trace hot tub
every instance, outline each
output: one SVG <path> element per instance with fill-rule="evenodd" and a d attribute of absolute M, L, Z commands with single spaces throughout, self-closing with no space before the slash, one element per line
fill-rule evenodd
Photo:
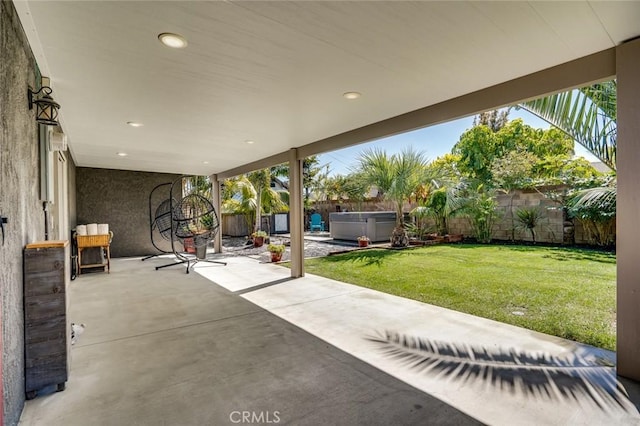
<path fill-rule="evenodd" d="M 379 211 L 375 212 L 342 212 L 330 213 L 329 217 L 330 227 L 330 234 L 333 239 L 341 240 L 356 241 L 357 237 L 365 235 L 373 242 L 389 241 L 396 222 L 396 214 L 392 211 Z"/>

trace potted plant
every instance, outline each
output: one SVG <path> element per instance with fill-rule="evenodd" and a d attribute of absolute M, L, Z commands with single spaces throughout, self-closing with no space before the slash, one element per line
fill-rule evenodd
<path fill-rule="evenodd" d="M 364 235 L 357 237 L 359 247 L 367 247 L 370 241 L 370 240 L 367 236 Z"/>
<path fill-rule="evenodd" d="M 278 262 L 280 261 L 285 250 L 285 246 L 282 244 L 269 244 L 268 246 L 268 250 L 271 254 L 271 261 L 274 262 Z"/>
<path fill-rule="evenodd" d="M 265 238 L 267 237 L 267 233 L 265 231 L 259 230 L 252 234 L 253 244 L 254 242 L 254 247 L 259 247 L 263 246 Z"/>

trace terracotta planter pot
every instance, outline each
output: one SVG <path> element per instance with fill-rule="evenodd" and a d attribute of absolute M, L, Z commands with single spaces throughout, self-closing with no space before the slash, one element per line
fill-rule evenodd
<path fill-rule="evenodd" d="M 369 245 L 369 241 L 365 240 L 358 240 L 359 247 L 367 247 Z"/>
<path fill-rule="evenodd" d="M 261 237 L 257 236 L 253 238 L 254 247 L 259 247 L 263 246 L 264 242 L 264 237 Z"/>
<path fill-rule="evenodd" d="M 183 242 L 183 245 L 186 253 L 192 254 L 196 254 L 196 249 L 194 239 L 192 238 L 185 238 Z"/>
<path fill-rule="evenodd" d="M 271 262 L 277 262 L 281 261 L 283 253 L 279 253 L 271 252 Z"/>

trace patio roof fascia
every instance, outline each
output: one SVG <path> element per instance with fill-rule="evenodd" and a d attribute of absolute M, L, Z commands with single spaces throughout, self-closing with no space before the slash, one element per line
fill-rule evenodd
<path fill-rule="evenodd" d="M 483 89 L 365 126 L 301 146 L 297 148 L 297 158 L 301 160 L 309 156 L 324 153 L 442 123 L 494 109 L 516 104 L 533 99 L 611 79 L 616 76 L 616 48 L 611 48 L 590 55 Z M 216 174 L 222 180 L 259 169 L 269 167 L 289 161 L 289 150 L 281 153 Z"/>

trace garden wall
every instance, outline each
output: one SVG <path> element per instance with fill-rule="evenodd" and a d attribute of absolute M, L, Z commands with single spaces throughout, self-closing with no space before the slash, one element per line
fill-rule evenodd
<path fill-rule="evenodd" d="M 564 240 L 565 223 L 561 206 L 536 191 L 517 191 L 512 195 L 501 194 L 497 196 L 498 210 L 501 219 L 497 221 L 493 231 L 493 239 L 500 240 L 511 240 L 513 226 L 509 205 L 513 205 L 513 223 L 517 225 L 516 212 L 522 207 L 539 207 L 543 208 L 546 216 L 535 229 L 536 241 L 561 244 Z M 452 233 L 468 236 L 472 235 L 471 228 L 468 218 L 458 217 L 450 220 L 449 225 Z M 530 232 L 516 229 L 514 233 L 515 240 L 532 241 Z"/>
<path fill-rule="evenodd" d="M 501 194 L 497 195 L 498 211 L 501 216 L 494 228 L 493 239 L 506 241 L 511 239 L 511 232 L 512 226 L 509 211 L 510 202 L 512 201 L 514 216 L 519 208 L 540 206 L 544 209 L 546 217 L 535 230 L 537 242 L 542 242 L 560 244 L 589 244 L 589 241 L 579 221 L 575 220 L 564 220 L 563 211 L 560 204 L 548 198 L 542 193 L 535 190 L 517 190 L 511 195 Z M 379 211 L 390 210 L 391 204 L 378 200 L 369 200 L 359 203 L 348 203 L 333 201 L 319 202 L 314 205 L 314 209 L 323 216 L 324 223 L 329 223 L 329 212 L 336 212 L 336 206 L 340 206 L 340 210 L 344 211 L 345 206 L 351 211 Z M 450 219 L 449 224 L 451 234 L 462 234 L 467 237 L 472 236 L 471 227 L 467 218 L 461 216 Z M 532 241 L 531 234 L 527 231 L 515 230 L 515 239 L 521 241 Z M 405 212 L 410 211 L 416 204 L 405 203 Z"/>

